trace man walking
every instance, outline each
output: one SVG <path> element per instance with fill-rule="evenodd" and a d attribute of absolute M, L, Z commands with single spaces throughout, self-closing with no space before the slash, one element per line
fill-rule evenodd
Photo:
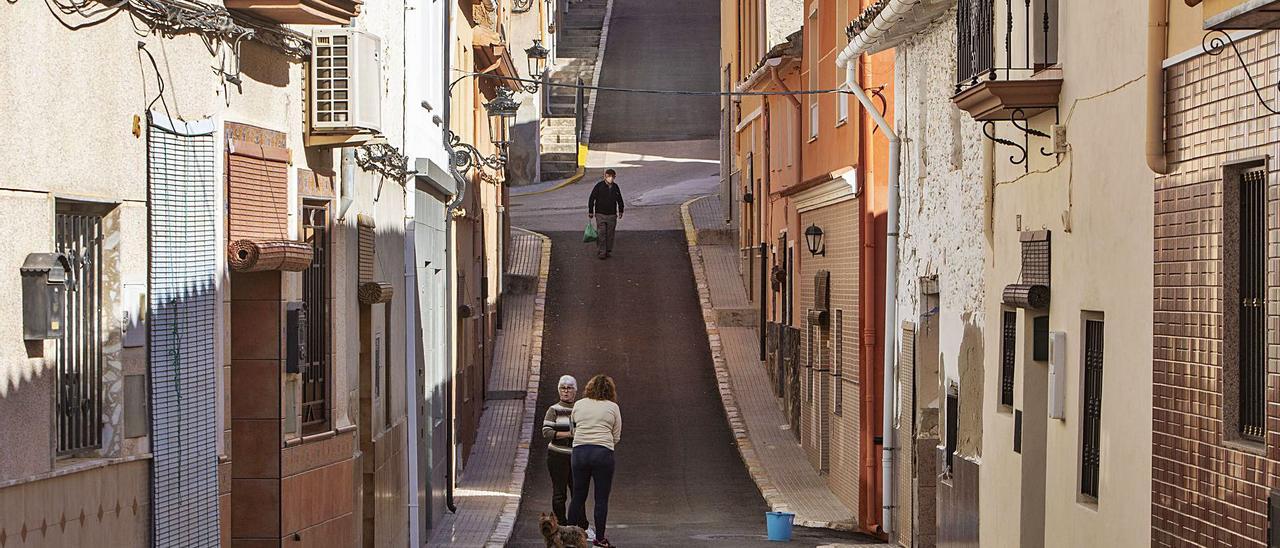
<path fill-rule="evenodd" d="M 622 219 L 625 206 L 619 186 L 614 181 L 617 173 L 611 168 L 605 171 L 604 179 L 596 184 L 590 195 L 588 203 L 588 216 L 596 221 L 598 233 L 597 246 L 599 259 L 604 259 L 611 256 L 617 222 Z"/>

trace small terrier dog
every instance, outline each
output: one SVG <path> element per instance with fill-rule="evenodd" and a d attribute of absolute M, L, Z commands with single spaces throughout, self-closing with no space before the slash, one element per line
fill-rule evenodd
<path fill-rule="evenodd" d="M 555 516 L 541 513 L 540 518 L 540 530 L 545 539 L 547 548 L 590 548 L 586 533 L 582 528 L 575 526 L 561 526 Z"/>

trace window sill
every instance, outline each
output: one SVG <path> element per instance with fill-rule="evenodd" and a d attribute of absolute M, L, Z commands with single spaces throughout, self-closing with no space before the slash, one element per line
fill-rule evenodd
<path fill-rule="evenodd" d="M 1077 505 L 1083 508 L 1094 512 L 1098 512 L 1098 499 L 1089 495 L 1081 493 L 1077 493 Z"/>
<path fill-rule="evenodd" d="M 1004 404 L 999 404 L 997 408 L 998 413 L 1009 415 L 1013 415 L 1013 406 Z"/>
<path fill-rule="evenodd" d="M 4 481 L 0 481 L 0 490 L 15 485 L 34 482 L 75 474 L 109 466 L 144 460 L 150 460 L 153 456 L 149 453 L 124 457 L 82 458 L 68 458 L 55 462 L 53 469 L 42 473 Z"/>
<path fill-rule="evenodd" d="M 816 142 L 818 139 L 818 137 L 816 136 L 812 136 L 808 138 L 807 143 L 811 144 L 812 143 Z"/>
<path fill-rule="evenodd" d="M 848 124 L 848 118 L 843 118 L 845 119 L 838 119 L 834 127 L 839 128 Z"/>
<path fill-rule="evenodd" d="M 1223 439 L 1222 444 L 1225 448 L 1238 451 L 1243 452 L 1262 457 L 1267 457 L 1267 448 L 1265 443 L 1250 440 L 1240 439 Z"/>

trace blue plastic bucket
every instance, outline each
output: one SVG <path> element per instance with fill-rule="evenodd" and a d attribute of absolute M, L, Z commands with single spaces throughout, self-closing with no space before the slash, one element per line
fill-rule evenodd
<path fill-rule="evenodd" d="M 793 522 L 795 514 L 787 512 L 766 512 L 766 519 L 768 541 L 774 541 L 789 542 L 792 536 Z"/>

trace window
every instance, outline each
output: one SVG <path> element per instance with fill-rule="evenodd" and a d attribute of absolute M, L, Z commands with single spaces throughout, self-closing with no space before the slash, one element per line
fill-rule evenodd
<path fill-rule="evenodd" d="M 948 391 L 946 398 L 946 424 L 944 456 L 946 473 L 950 474 L 953 467 L 953 456 L 957 448 L 958 434 L 958 388 L 953 384 Z"/>
<path fill-rule="evenodd" d="M 834 339 L 835 339 L 833 375 L 835 384 L 834 394 L 833 411 L 837 416 L 842 414 L 843 379 L 842 377 L 843 369 L 843 325 L 842 310 L 838 309 L 834 311 Z"/>
<path fill-rule="evenodd" d="M 808 76 L 808 89 L 813 90 L 819 89 L 819 71 L 821 55 L 818 10 L 819 2 L 815 0 L 809 14 L 809 19 L 807 24 L 808 34 L 804 39 L 808 47 L 807 58 L 809 75 Z M 819 94 L 810 94 L 809 99 L 809 123 L 810 127 L 809 140 L 817 139 L 819 123 L 818 111 Z"/>
<path fill-rule="evenodd" d="M 102 428 L 102 321 L 100 315 L 102 304 L 102 253 L 103 231 L 101 216 L 77 211 L 73 212 L 61 204 L 55 218 L 56 251 L 66 255 L 71 265 L 70 284 L 65 293 L 63 307 L 65 324 L 62 338 L 58 341 L 56 395 L 57 449 L 60 456 L 100 447 Z"/>
<path fill-rule="evenodd" d="M 304 434 L 327 430 L 329 417 L 328 384 L 330 373 L 329 356 L 331 341 L 329 301 L 330 297 L 330 259 L 328 255 L 331 246 L 328 205 L 323 202 L 306 202 L 302 209 L 302 238 L 313 248 L 313 260 L 303 273 L 303 301 L 308 320 L 307 325 L 307 360 L 302 376 L 302 425 Z"/>
<path fill-rule="evenodd" d="M 815 330 L 813 324 L 807 324 L 806 329 L 807 350 L 806 369 L 807 401 L 813 401 L 814 385 L 814 373 L 816 353 L 814 332 Z"/>
<path fill-rule="evenodd" d="M 1083 381 L 1084 408 L 1082 425 L 1081 466 L 1081 493 L 1096 499 L 1099 491 L 1100 439 L 1102 394 L 1103 354 L 1103 337 L 1104 333 L 1102 320 L 1086 320 L 1084 324 Z"/>
<path fill-rule="evenodd" d="M 817 96 L 811 96 L 809 108 L 809 123 L 810 129 L 809 138 L 811 141 L 818 139 L 819 122 L 819 106 Z"/>
<path fill-rule="evenodd" d="M 1001 377 L 1000 406 L 1014 406 L 1014 391 L 1016 359 L 1016 334 L 1017 312 L 1012 310 L 1005 310 L 1002 314 L 1001 339 Z"/>
<path fill-rule="evenodd" d="M 836 40 L 837 50 L 843 50 L 849 43 L 848 36 L 844 30 L 847 26 L 850 20 L 849 13 L 849 0 L 835 0 L 836 18 Z M 839 93 L 837 96 L 837 121 L 836 126 L 842 125 L 848 120 L 849 114 L 849 98 L 847 93 Z"/>
<path fill-rule="evenodd" d="M 1267 234 L 1267 195 L 1265 170 L 1251 170 L 1243 173 L 1240 178 L 1238 222 L 1239 230 L 1239 250 L 1236 255 L 1239 270 L 1238 291 L 1239 339 L 1238 343 L 1239 381 L 1239 431 L 1243 438 L 1255 441 L 1263 441 L 1266 430 L 1266 389 L 1267 379 L 1266 318 Z"/>

